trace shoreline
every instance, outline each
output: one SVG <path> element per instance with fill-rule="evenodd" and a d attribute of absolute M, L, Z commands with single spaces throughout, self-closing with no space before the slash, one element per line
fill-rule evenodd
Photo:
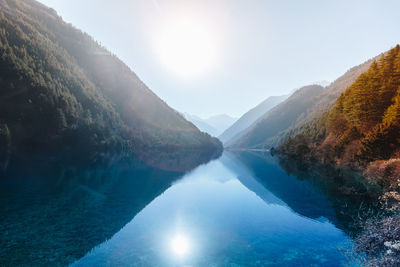
<path fill-rule="evenodd" d="M 268 152 L 271 150 L 269 149 L 259 149 L 243 148 L 231 148 L 227 147 L 229 148 L 224 148 L 224 151 L 253 151 L 264 152 Z"/>

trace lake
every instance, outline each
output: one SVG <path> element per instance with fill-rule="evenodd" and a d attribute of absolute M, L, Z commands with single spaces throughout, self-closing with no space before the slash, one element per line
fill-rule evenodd
<path fill-rule="evenodd" d="M 74 266 L 341 266 L 358 265 L 350 258 L 352 242 L 343 220 L 338 215 L 338 205 L 329 193 L 314 180 L 300 179 L 294 174 L 289 175 L 280 165 L 278 159 L 264 152 L 225 152 L 221 157 L 190 170 L 180 168 L 149 166 L 145 163 L 119 162 L 106 167 L 80 168 L 45 167 L 32 166 L 23 171 L 13 167 L 1 180 L 0 265 L 13 266 L 19 265 Z"/>

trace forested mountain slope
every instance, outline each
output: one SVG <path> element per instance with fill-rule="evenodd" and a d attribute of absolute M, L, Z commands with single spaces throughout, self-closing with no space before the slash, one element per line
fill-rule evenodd
<path fill-rule="evenodd" d="M 263 118 L 259 120 L 256 124 L 248 128 L 242 136 L 235 143 L 230 146 L 234 147 L 264 147 L 269 148 L 278 145 L 291 136 L 297 133 L 306 124 L 315 120 L 325 112 L 331 108 L 337 98 L 357 79 L 359 75 L 367 70 L 371 64 L 373 60 L 369 60 L 358 66 L 352 68 L 325 88 L 318 85 L 306 86 L 297 90 L 296 92 L 283 102 L 265 114 Z M 297 112 L 288 111 L 292 109 Z M 282 120 L 280 124 L 278 118 Z"/>
<path fill-rule="evenodd" d="M 282 96 L 273 96 L 269 97 L 258 105 L 244 114 L 231 126 L 222 133 L 219 138 L 225 145 L 233 142 L 237 138 L 239 137 L 240 133 L 246 129 L 254 123 L 267 112 L 278 104 L 285 100 L 289 96 L 284 95 Z"/>
<path fill-rule="evenodd" d="M 67 152 L 100 151 L 112 148 L 117 150 L 126 149 L 139 153 L 147 151 L 150 147 L 165 151 L 181 148 L 217 150 L 221 148 L 220 142 L 203 133 L 160 99 L 119 59 L 97 43 L 88 35 L 62 21 L 55 11 L 33 0 L 20 1 L 12 0 L 0 0 L 0 135 L 1 157 L 5 157 L 10 153 L 26 151 L 45 152 Z"/>
<path fill-rule="evenodd" d="M 374 60 L 367 71 L 359 76 L 355 82 L 337 99 L 334 106 L 327 112 L 312 123 L 306 124 L 299 133 L 285 142 L 279 149 L 285 154 L 299 158 L 333 164 L 339 166 L 349 166 L 355 168 L 363 168 L 368 165 L 367 171 L 369 176 L 381 179 L 383 177 L 394 177 L 400 175 L 400 163 L 398 159 L 400 152 L 400 46 L 398 45 L 377 60 Z"/>

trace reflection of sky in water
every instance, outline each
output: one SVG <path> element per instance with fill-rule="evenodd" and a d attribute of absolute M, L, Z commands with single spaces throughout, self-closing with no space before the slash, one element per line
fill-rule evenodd
<path fill-rule="evenodd" d="M 337 266 L 345 263 L 345 257 L 339 249 L 349 245 L 349 241 L 343 232 L 326 220 L 315 220 L 299 215 L 273 194 L 259 184 L 245 169 L 228 167 L 233 161 L 226 157 L 199 167 L 190 173 L 154 200 L 129 223 L 109 240 L 98 246 L 74 265 L 78 266 L 126 265 L 141 266 L 225 266 L 234 263 L 240 265 L 278 265 L 285 266 L 318 265 Z M 251 191 L 244 184 L 248 184 Z"/>

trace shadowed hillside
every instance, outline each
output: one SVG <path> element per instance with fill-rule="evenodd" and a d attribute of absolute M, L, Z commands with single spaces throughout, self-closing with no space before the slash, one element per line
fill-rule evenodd
<path fill-rule="evenodd" d="M 0 0 L 0 85 L 0 156 L 4 161 L 11 153 L 20 154 L 27 152 L 64 155 L 75 154 L 85 157 L 106 152 L 132 150 L 138 154 L 148 150 L 171 151 L 178 149 L 198 149 L 214 151 L 222 148 L 220 142 L 203 133 L 160 99 L 121 61 L 86 34 L 66 23 L 52 10 L 35 1 Z"/>

